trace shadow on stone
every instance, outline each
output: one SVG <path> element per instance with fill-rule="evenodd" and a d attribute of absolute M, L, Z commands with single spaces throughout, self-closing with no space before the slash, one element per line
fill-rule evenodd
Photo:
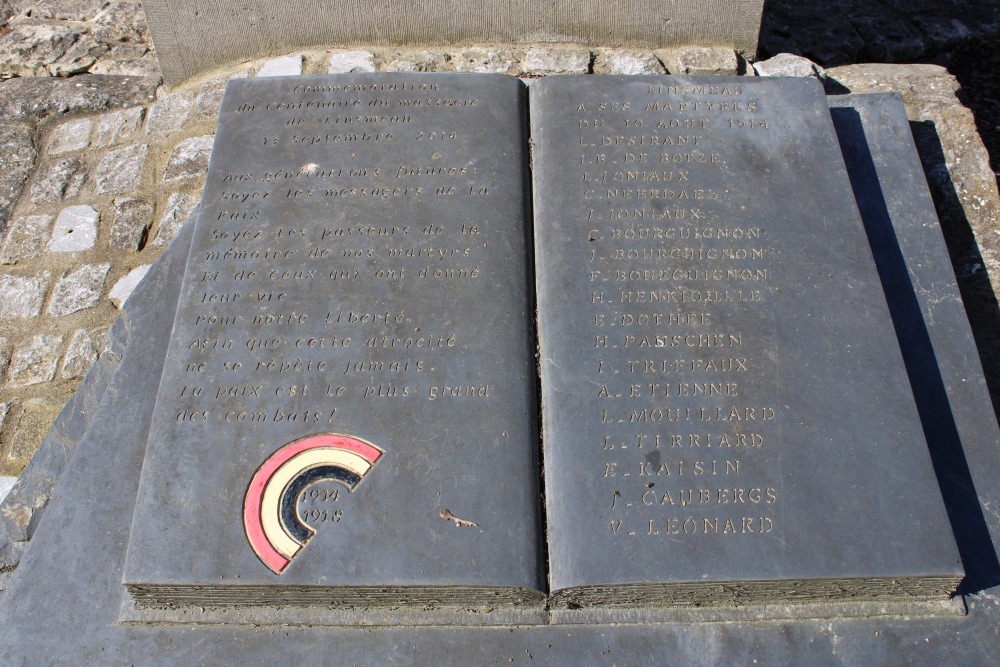
<path fill-rule="evenodd" d="M 975 593 L 1000 583 L 1000 566 L 975 487 L 934 348 L 879 182 L 879 178 L 858 112 L 849 108 L 830 109 L 848 159 L 850 177 L 884 290 L 938 481 L 967 575 L 959 590 L 960 594 Z M 849 157 L 846 149 L 848 143 L 852 149 Z"/>

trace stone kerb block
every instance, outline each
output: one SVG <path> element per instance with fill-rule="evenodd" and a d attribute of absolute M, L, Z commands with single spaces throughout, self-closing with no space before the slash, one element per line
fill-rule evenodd
<path fill-rule="evenodd" d="M 595 73 L 604 73 L 622 75 L 665 74 L 665 67 L 653 53 L 641 51 L 614 50 L 601 52 L 595 60 L 593 67 Z"/>
<path fill-rule="evenodd" d="M 82 378 L 89 370 L 98 357 L 98 353 L 95 349 L 94 342 L 89 332 L 85 329 L 79 329 L 74 332 L 64 357 L 60 373 L 60 379 L 67 380 Z"/>
<path fill-rule="evenodd" d="M 61 278 L 55 288 L 48 309 L 49 314 L 56 316 L 64 316 L 95 306 L 99 300 L 104 286 L 105 277 L 110 269 L 110 263 L 95 264 L 85 265 Z"/>
<path fill-rule="evenodd" d="M 124 303 L 148 272 L 152 265 L 147 264 L 135 268 L 119 280 L 110 291 L 108 296 L 114 305 L 120 309 L 123 307 Z"/>
<path fill-rule="evenodd" d="M 694 47 L 688 48 L 659 50 L 655 53 L 662 61 L 670 74 L 679 75 L 737 75 L 739 68 L 739 60 L 734 50 L 730 48 L 712 47 Z"/>
<path fill-rule="evenodd" d="M 110 232 L 109 245 L 126 250 L 136 251 L 141 250 L 146 241 L 148 229 L 152 219 L 153 207 L 149 204 L 133 198 L 122 198 L 114 200 L 115 214 L 115 219 Z"/>
<path fill-rule="evenodd" d="M 31 203 L 36 204 L 52 203 L 76 197 L 80 194 L 86 179 L 86 169 L 82 161 L 76 157 L 70 157 L 53 162 L 39 169 L 34 183 L 31 188 Z"/>
<path fill-rule="evenodd" d="M 522 61 L 523 74 L 539 76 L 551 74 L 584 74 L 589 72 L 593 56 L 589 50 L 556 48 L 536 48 L 527 51 Z"/>
<path fill-rule="evenodd" d="M 194 92 L 184 91 L 167 95 L 160 99 L 150 108 L 146 121 L 146 133 L 152 135 L 167 134 L 178 130 L 182 127 L 194 105 L 195 99 Z"/>
<path fill-rule="evenodd" d="M 178 233 L 181 227 L 188 219 L 198 202 L 198 197 L 182 193 L 174 193 L 168 200 L 165 208 L 165 212 L 160 222 L 153 245 L 160 246 L 167 246 Z"/>
<path fill-rule="evenodd" d="M 257 77 L 294 76 L 301 75 L 302 71 L 302 55 L 291 55 L 268 60 L 257 73 Z"/>
<path fill-rule="evenodd" d="M 93 248 L 95 243 L 100 215 L 96 209 L 88 205 L 65 207 L 57 217 L 48 249 L 53 252 L 76 252 Z"/>

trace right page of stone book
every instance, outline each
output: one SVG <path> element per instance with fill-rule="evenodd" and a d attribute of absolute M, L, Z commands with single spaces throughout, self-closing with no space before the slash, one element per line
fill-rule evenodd
<path fill-rule="evenodd" d="M 535 227 L 546 510 L 553 607 L 708 604 L 943 597 L 952 592 L 963 574 L 880 283 L 819 83 L 813 80 L 662 77 L 559 77 L 537 82 L 530 88 L 534 170 Z"/>

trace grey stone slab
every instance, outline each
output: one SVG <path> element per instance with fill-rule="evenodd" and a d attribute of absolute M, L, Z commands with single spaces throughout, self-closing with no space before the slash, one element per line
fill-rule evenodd
<path fill-rule="evenodd" d="M 717 47 L 689 47 L 685 48 L 661 50 L 655 53 L 662 60 L 668 72 L 677 75 L 737 75 L 739 65 L 737 55 L 732 49 Z"/>
<path fill-rule="evenodd" d="M 819 83 L 810 79 L 556 77 L 532 85 L 536 260 L 550 578 L 555 604 L 707 604 L 844 598 L 946 597 L 963 577 L 959 558 L 877 274 Z"/>
<path fill-rule="evenodd" d="M 121 366 L 112 378 L 97 377 L 100 361 L 73 398 L 89 395 L 91 403 L 68 407 L 64 414 L 87 415 L 86 431 L 20 565 L 0 603 L 0 638 L 8 664 L 44 664 L 62 666 L 105 663 L 179 665 L 238 661 L 251 666 L 321 657 L 331 664 L 392 664 L 402 659 L 427 664 L 529 664 L 533 665 L 698 664 L 742 664 L 747 662 L 820 665 L 869 664 L 941 664 L 990 665 L 999 651 L 997 587 L 964 598 L 969 610 L 966 618 L 902 613 L 894 605 L 872 610 L 867 618 L 843 618 L 839 611 L 819 613 L 817 617 L 753 622 L 775 617 L 745 608 L 742 621 L 689 609 L 679 620 L 639 625 L 587 625 L 542 627 L 458 628 L 389 626 L 363 629 L 272 625 L 254 626 L 171 624 L 122 625 L 117 622 L 126 545 L 156 386 L 162 365 L 192 229 L 187 226 L 127 306 L 129 340 Z M 994 452 L 977 447 L 967 451 L 971 469 L 991 469 Z M 15 566 L 26 543 L 16 540 L 0 547 L 0 565 L 13 550 Z M 108 465 L 108 443 L 114 443 L 114 465 Z"/>
<path fill-rule="evenodd" d="M 166 246 L 176 237 L 182 227 L 189 219 L 198 202 L 198 197 L 184 193 L 173 193 L 167 200 L 162 218 L 159 223 L 153 245 Z"/>
<path fill-rule="evenodd" d="M 589 72 L 593 57 L 590 50 L 566 48 L 534 48 L 526 51 L 522 62 L 523 72 L 530 75 L 567 74 L 584 74 Z"/>
<path fill-rule="evenodd" d="M 57 317 L 67 315 L 96 306 L 102 294 L 105 280 L 110 267 L 110 263 L 97 263 L 84 265 L 60 278 L 54 290 L 48 308 L 48 313 Z"/>
<path fill-rule="evenodd" d="M 476 612 L 481 622 L 509 622 L 509 609 L 540 608 L 543 595 L 533 364 L 525 247 L 527 155 L 524 88 L 513 78 L 442 74 L 248 79 L 230 82 L 226 95 L 149 441 L 124 582 L 140 605 L 232 603 L 304 604 L 375 609 L 365 622 L 385 623 L 394 608 L 407 614 L 416 606 Z M 286 496 L 280 536 L 273 484 L 261 497 L 247 495 L 271 477 L 267 462 L 313 444 L 333 449 L 320 482 Z M 345 465 L 360 478 L 321 481 Z"/>
<path fill-rule="evenodd" d="M 895 94 L 833 96 L 828 99 L 856 197 L 878 267 L 928 443 L 966 572 L 963 590 L 978 591 L 1000 582 L 1000 566 L 991 538 L 1000 531 L 996 509 L 1000 496 L 995 480 L 1000 473 L 1000 464 L 996 455 L 1000 433 L 975 343 L 901 98 Z"/>
<path fill-rule="evenodd" d="M 153 98 L 160 80 L 150 77 L 87 74 L 68 78 L 44 77 L 25 77 L 8 80 L 0 84 L 0 110 L 5 116 L 17 119 L 42 118 L 52 115 L 75 113 L 99 112 L 123 107 L 149 103 Z"/>
<path fill-rule="evenodd" d="M 654 54 L 649 52 L 626 50 L 605 50 L 598 55 L 594 63 L 594 73 L 624 75 L 657 74 L 665 74 L 665 67 Z"/>
<path fill-rule="evenodd" d="M 303 59 L 302 55 L 288 55 L 266 61 L 256 75 L 262 77 L 289 76 L 296 76 L 301 75 Z"/>
<path fill-rule="evenodd" d="M 143 279 L 149 270 L 151 265 L 142 265 L 133 269 L 127 274 L 118 280 L 109 293 L 109 298 L 117 307 L 121 308 L 134 290 Z"/>
<path fill-rule="evenodd" d="M 374 59 L 374 54 L 369 51 L 356 51 L 341 51 L 332 53 L 328 60 L 328 73 L 372 73 L 376 71 Z"/>
<path fill-rule="evenodd" d="M 5 232 L 10 214 L 22 193 L 24 184 L 34 168 L 37 155 L 31 128 L 22 123 L 13 122 L 0 124 L 0 152 L 4 157 L 5 168 L 0 176 L 0 232 Z M 0 99 L 4 94 L 4 87 L 10 82 L 6 82 L 0 86 Z"/>
<path fill-rule="evenodd" d="M 407 46 L 416 44 L 439 47 L 460 44 L 525 44 L 548 43 L 651 48 L 691 45 L 722 45 L 748 55 L 755 54 L 764 0 L 687 0 L 656 5 L 630 0 L 611 5 L 593 0 L 542 2 L 535 0 L 455 0 L 409 3 L 402 14 L 397 7 L 372 0 L 361 0 L 339 11 L 334 20 L 320 19 L 331 11 L 325 0 L 219 2 L 208 4 L 191 0 L 153 0 L 142 3 L 164 77 L 173 84 L 223 64 L 271 56 L 284 52 L 332 45 Z"/>
<path fill-rule="evenodd" d="M 96 361 L 98 356 L 92 337 L 86 329 L 79 329 L 74 332 L 64 356 L 60 372 L 60 377 L 65 380 L 70 380 L 84 377 Z"/>

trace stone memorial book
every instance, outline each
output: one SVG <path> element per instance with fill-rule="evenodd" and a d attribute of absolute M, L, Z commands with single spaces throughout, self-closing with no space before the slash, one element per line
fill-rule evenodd
<path fill-rule="evenodd" d="M 150 430 L 124 575 L 128 608 L 139 615 L 175 607 L 333 609 L 333 623 L 441 622 L 440 612 L 463 623 L 545 622 L 545 612 L 635 608 L 821 600 L 941 599 L 954 591 L 962 572 L 889 315 L 821 89 L 814 81 L 668 77 L 556 77 L 532 83 L 489 74 L 303 76 L 235 81 L 227 89 Z"/>

